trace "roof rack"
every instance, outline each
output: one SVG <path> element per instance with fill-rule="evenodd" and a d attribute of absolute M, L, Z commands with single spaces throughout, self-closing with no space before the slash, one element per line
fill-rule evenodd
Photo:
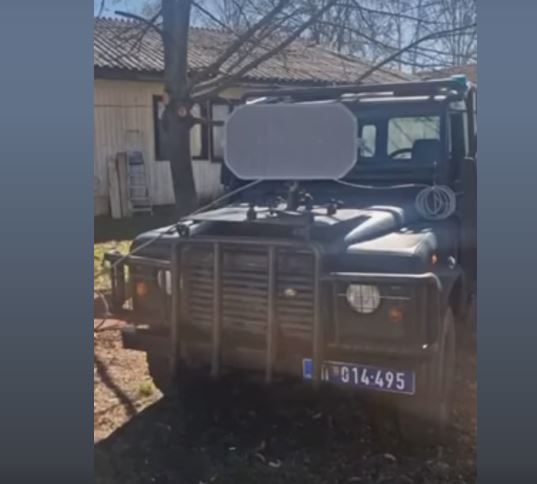
<path fill-rule="evenodd" d="M 288 98 L 299 101 L 330 99 L 338 98 L 344 95 L 352 94 L 377 95 L 381 94 L 392 97 L 419 96 L 431 96 L 446 95 L 452 98 L 461 98 L 469 87 L 465 76 L 455 76 L 450 78 L 443 79 L 383 84 L 356 84 L 322 87 L 280 89 L 253 91 L 245 93 L 241 98 L 245 102 L 250 99 L 259 98 L 277 99 Z"/>

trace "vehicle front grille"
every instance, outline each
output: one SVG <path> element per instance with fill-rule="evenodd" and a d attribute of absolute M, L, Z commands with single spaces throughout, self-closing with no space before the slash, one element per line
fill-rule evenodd
<path fill-rule="evenodd" d="M 221 272 L 221 318 L 223 331 L 237 331 L 261 336 L 266 334 L 268 317 L 269 277 L 269 253 L 266 247 L 221 244 L 220 248 Z M 278 247 L 275 251 L 274 304 L 274 321 L 279 332 L 290 334 L 294 333 L 311 334 L 312 330 L 314 310 L 314 257 L 310 252 Z M 200 329 L 209 329 L 213 326 L 215 297 L 214 272 L 215 268 L 214 249 L 211 244 L 197 246 L 193 245 L 185 248 L 182 255 L 184 303 L 186 307 L 186 319 L 188 324 Z"/>

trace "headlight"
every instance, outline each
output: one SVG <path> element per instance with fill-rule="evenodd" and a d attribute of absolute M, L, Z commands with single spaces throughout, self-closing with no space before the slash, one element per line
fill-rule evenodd
<path fill-rule="evenodd" d="M 167 270 L 160 270 L 157 274 L 157 282 L 159 287 L 164 290 L 169 295 L 173 294 L 172 293 L 172 287 L 171 272 Z"/>
<path fill-rule="evenodd" d="M 376 286 L 366 285 L 352 284 L 348 286 L 346 293 L 346 297 L 349 304 L 353 309 L 360 313 L 370 314 L 378 308 L 380 304 L 380 294 L 378 289 Z"/>

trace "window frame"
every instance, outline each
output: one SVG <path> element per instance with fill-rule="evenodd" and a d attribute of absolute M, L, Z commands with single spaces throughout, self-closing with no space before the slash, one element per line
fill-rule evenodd
<path fill-rule="evenodd" d="M 363 155 L 362 150 L 362 146 L 359 147 L 359 157 L 362 159 L 372 159 L 376 157 L 379 140 L 379 130 L 377 124 L 373 122 L 368 122 L 364 124 L 359 124 L 359 138 L 363 140 L 363 134 L 364 128 L 369 127 L 375 128 L 374 129 L 373 152 L 372 154 L 367 156 Z"/>
<path fill-rule="evenodd" d="M 437 122 L 438 134 L 438 139 L 441 143 L 442 139 L 442 119 L 440 115 L 434 114 L 412 114 L 408 115 L 399 115 L 388 118 L 385 124 L 386 128 L 386 154 L 388 157 L 390 153 L 401 149 L 412 149 L 412 143 L 410 146 L 402 148 L 398 148 L 394 150 L 390 150 L 390 140 L 394 137 L 390 135 L 391 129 L 390 129 L 393 125 L 394 120 L 414 119 L 425 118 L 431 118 L 435 119 L 435 125 Z"/>
<path fill-rule="evenodd" d="M 161 145 L 160 132 L 159 126 L 160 120 L 159 115 L 159 104 L 163 102 L 165 96 L 156 94 L 152 96 L 153 114 L 154 155 L 156 162 L 170 161 L 169 158 L 163 155 L 162 151 L 165 151 Z M 200 134 L 201 140 L 200 138 L 201 149 L 200 154 L 191 155 L 192 160 L 196 161 L 201 160 L 208 160 L 209 152 L 209 134 L 205 125 L 201 125 Z M 207 103 L 203 102 L 201 103 L 195 103 L 195 105 L 199 105 L 200 113 L 200 117 L 205 118 L 207 117 Z"/>
<path fill-rule="evenodd" d="M 468 115 L 468 124 L 469 150 L 469 156 L 475 159 L 477 155 L 477 89 L 474 87 L 472 87 L 469 92 L 466 102 Z"/>
<path fill-rule="evenodd" d="M 207 105 L 207 110 L 210 115 L 210 119 L 213 120 L 213 107 L 217 105 L 220 106 L 228 106 L 228 111 L 227 115 L 229 116 L 238 105 L 241 105 L 239 100 L 218 97 L 212 99 L 208 101 Z M 215 153 L 215 145 L 214 128 L 222 128 L 222 126 L 209 125 L 207 128 L 209 140 L 209 160 L 214 163 L 223 163 L 224 159 L 223 155 L 218 157 Z"/>
<path fill-rule="evenodd" d="M 163 100 L 165 96 L 159 95 L 152 95 L 152 114 L 154 142 L 154 155 L 155 161 L 169 161 L 163 156 L 162 151 L 160 135 L 160 128 L 159 105 Z"/>

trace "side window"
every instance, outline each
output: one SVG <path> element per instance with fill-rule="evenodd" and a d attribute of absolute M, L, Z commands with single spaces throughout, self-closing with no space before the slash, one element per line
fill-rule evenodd
<path fill-rule="evenodd" d="M 211 128 L 211 161 L 220 162 L 223 160 L 224 150 L 224 126 L 214 125 Z M 231 112 L 231 106 L 226 103 L 213 102 L 211 105 L 211 119 L 214 121 L 225 121 Z"/>
<path fill-rule="evenodd" d="M 440 116 L 416 116 L 414 117 L 403 117 L 391 118 L 388 123 L 388 138 L 387 151 L 390 156 L 395 153 L 402 152 L 398 158 L 410 158 L 412 149 L 416 141 L 421 140 L 440 140 Z"/>
<path fill-rule="evenodd" d="M 365 124 L 360 128 L 359 154 L 360 158 L 370 158 L 375 156 L 376 150 L 376 146 L 377 130 L 375 125 L 371 124 Z"/>

